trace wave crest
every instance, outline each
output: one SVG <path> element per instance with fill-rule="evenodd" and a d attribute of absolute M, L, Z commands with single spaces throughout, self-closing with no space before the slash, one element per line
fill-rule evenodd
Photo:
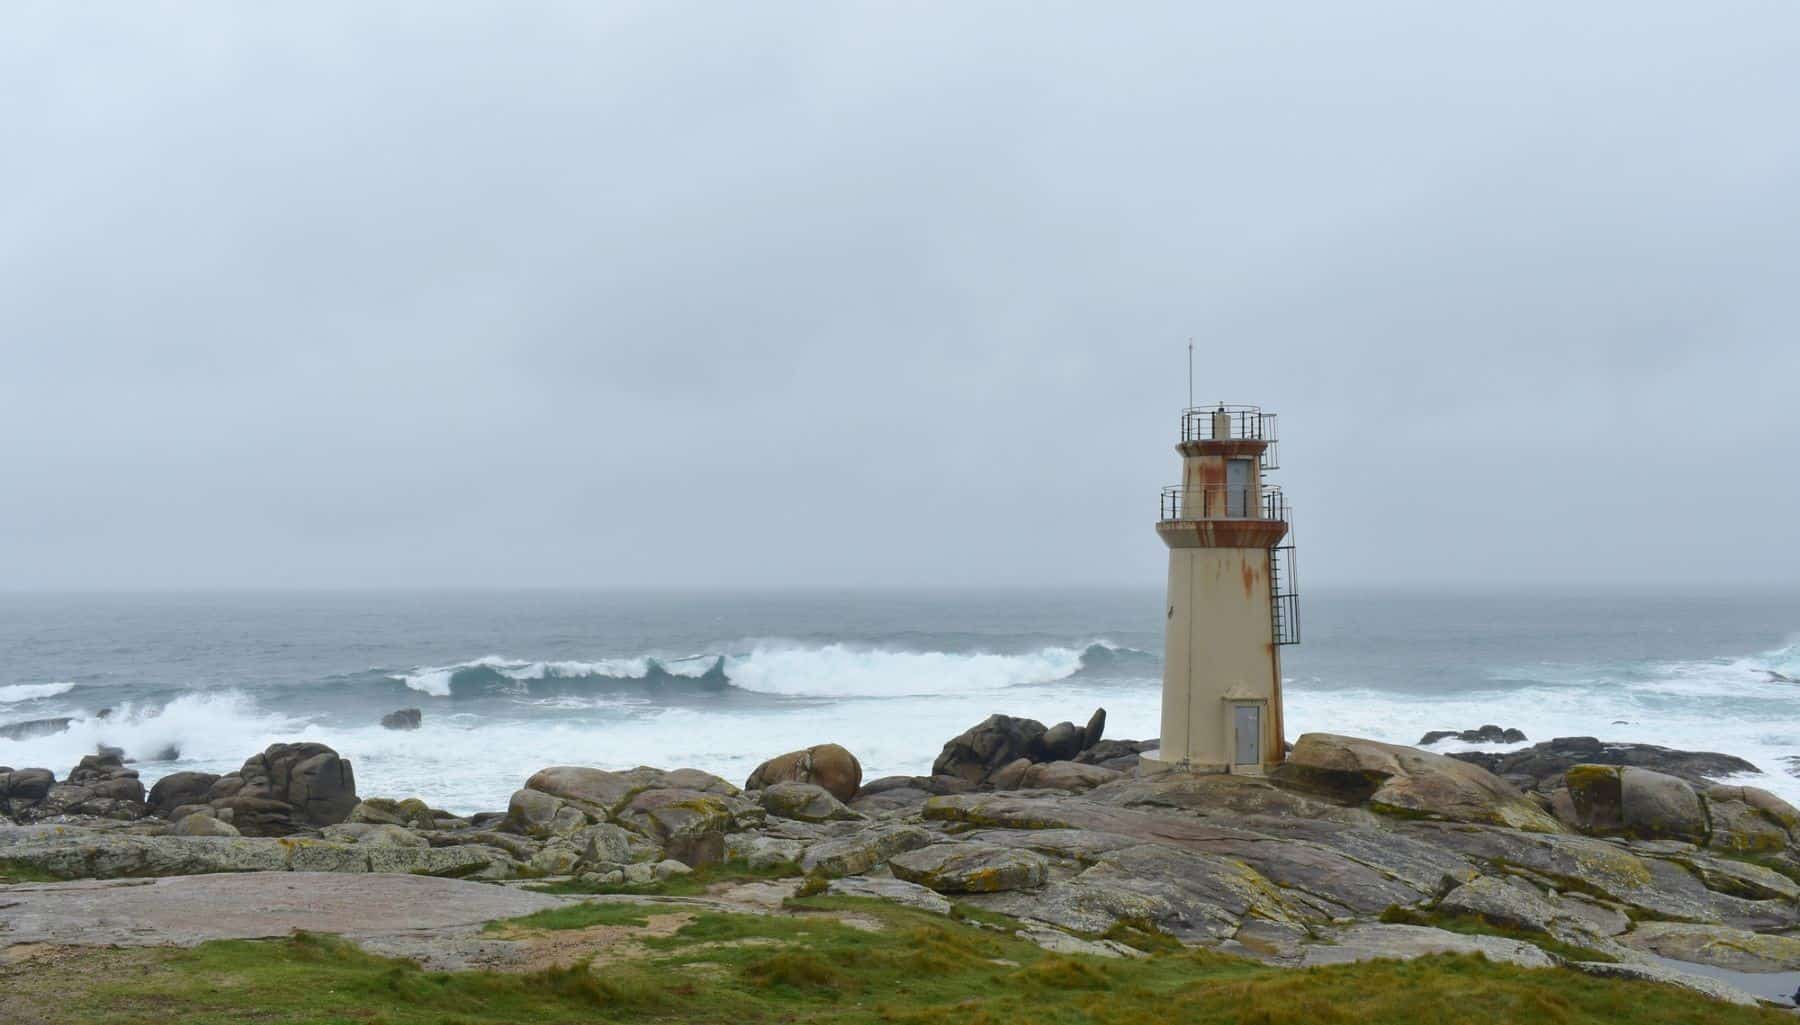
<path fill-rule="evenodd" d="M 127 760 L 152 762 L 173 760 L 240 760 L 276 741 L 292 740 L 306 723 L 261 711 L 248 695 L 235 691 L 211 691 L 181 695 L 159 707 L 118 706 L 110 715 L 75 716 L 58 731 L 5 744 L 9 764 L 52 768 L 59 776 L 85 756 L 103 747 L 122 749 Z"/>
<path fill-rule="evenodd" d="M 592 661 L 530 661 L 492 655 L 462 663 L 416 669 L 389 677 L 429 696 L 457 698 L 510 695 L 539 697 L 627 688 L 680 688 L 686 691 L 732 689 L 782 697 L 878 697 L 962 694 L 1059 681 L 1084 671 L 1116 668 L 1125 661 L 1153 658 L 1146 653 L 1097 640 L 1082 647 L 1051 646 L 1020 654 L 896 650 L 836 643 L 816 647 L 776 640 L 757 643 L 748 654 L 706 654 L 675 658 L 650 655 Z"/>
<path fill-rule="evenodd" d="M 0 704 L 13 703 L 36 699 L 58 696 L 74 689 L 77 685 L 73 682 L 53 682 L 44 684 L 21 684 L 0 686 Z"/>

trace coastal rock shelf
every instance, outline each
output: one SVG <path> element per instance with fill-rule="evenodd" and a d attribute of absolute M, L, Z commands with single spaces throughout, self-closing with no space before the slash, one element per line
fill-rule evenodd
<path fill-rule="evenodd" d="M 1566 951 L 1668 975 L 1669 957 L 1735 971 L 1800 972 L 1800 849 L 1800 811 L 1764 790 L 1709 780 L 1706 769 L 1737 769 L 1717 756 L 1564 738 L 1508 755 L 1459 758 L 1353 738 L 1311 733 L 1298 739 L 1287 761 L 1267 776 L 1138 774 L 1134 761 L 1152 742 L 1102 740 L 1103 712 L 1084 727 L 994 716 L 946 744 L 931 776 L 863 780 L 853 754 L 829 744 L 781 756 L 759 767 L 746 789 L 698 769 L 555 767 L 535 773 L 500 812 L 457 818 L 414 799 L 357 798 L 349 763 L 322 745 L 275 745 L 231 777 L 168 776 L 146 795 L 128 768 L 96 755 L 59 784 L 47 771 L 0 769 L 0 809 L 22 821 L 0 827 L 0 880 L 108 879 L 248 872 L 398 873 L 477 880 L 568 878 L 593 887 L 646 885 L 727 861 L 766 874 L 815 877 L 818 888 L 941 909 L 953 902 L 1022 919 L 1044 944 L 1080 944 L 1112 929 L 1150 929 L 1178 940 L 1288 965 L 1476 948 L 1526 964 L 1567 960 Z M 1456 938 L 1436 926 L 1459 924 L 1510 938 Z M 229 835 L 247 824 L 282 836 Z M 1480 762 L 1504 758 L 1505 779 Z M 0 933 L 13 912 L 0 905 Z"/>

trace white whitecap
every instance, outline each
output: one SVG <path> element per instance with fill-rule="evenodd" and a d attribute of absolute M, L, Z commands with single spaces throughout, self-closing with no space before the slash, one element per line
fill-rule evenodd
<path fill-rule="evenodd" d="M 0 703 L 12 703 L 57 696 L 68 692 L 78 686 L 73 682 L 52 682 L 44 684 L 21 684 L 0 686 Z"/>
<path fill-rule="evenodd" d="M 1054 682 L 1071 676 L 1081 668 L 1082 648 L 1049 647 L 1025 654 L 910 652 L 832 644 L 819 647 L 771 644 L 759 646 L 748 655 L 727 658 L 725 673 L 734 685 L 745 690 L 787 696 L 824 697 L 886 697 L 980 693 L 1023 685 Z"/>

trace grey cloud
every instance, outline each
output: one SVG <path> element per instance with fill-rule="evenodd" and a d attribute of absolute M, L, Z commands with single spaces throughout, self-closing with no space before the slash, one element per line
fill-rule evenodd
<path fill-rule="evenodd" d="M 1800 277 L 1800 136 L 1785 127 L 1800 80 L 1800 17 L 1789 3 L 1539 5 L 1489 11 L 1384 3 L 1280 12 L 1180 4 L 1113 9 L 986 5 L 408 7 L 16 9 L 0 41 L 0 276 L 0 586 L 1160 584 L 1153 492 L 1172 477 L 1186 337 L 1197 338 L 1199 398 L 1259 402 L 1283 415 L 1285 469 L 1309 585 L 1769 586 L 1800 580 L 1800 422 L 1791 284 Z"/>

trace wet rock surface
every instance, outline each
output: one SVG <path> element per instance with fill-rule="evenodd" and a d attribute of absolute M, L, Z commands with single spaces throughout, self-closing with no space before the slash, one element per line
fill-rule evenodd
<path fill-rule="evenodd" d="M 348 763 L 320 745 L 276 745 L 230 775 L 174 774 L 138 798 L 148 817 L 61 816 L 56 822 L 0 827 L 0 870 L 74 880 L 249 876 L 300 903 L 328 877 L 395 875 L 491 891 L 473 881 L 553 876 L 647 885 L 723 859 L 813 875 L 833 893 L 885 899 L 944 914 L 957 902 L 1018 917 L 1053 945 L 1090 953 L 1093 936 L 1124 925 L 1289 965 L 1467 950 L 1522 964 L 1553 963 L 1529 942 L 1435 929 L 1445 915 L 1650 965 L 1669 957 L 1731 969 L 1791 970 L 1800 926 L 1800 811 L 1757 788 L 1692 781 L 1649 767 L 1577 762 L 1530 794 L 1468 760 L 1328 734 L 1301 736 L 1288 764 L 1268 777 L 1134 773 L 1139 741 L 1101 740 L 1066 758 L 1071 732 L 1086 737 L 1098 724 L 1059 731 L 996 716 L 951 741 L 933 775 L 859 782 L 849 805 L 820 783 L 763 776 L 749 792 L 696 769 L 550 767 L 531 776 L 505 811 L 460 818 L 411 798 L 356 797 Z M 61 786 L 85 789 L 78 803 L 131 800 L 134 774 L 98 755 L 60 784 L 47 772 L 0 770 L 0 800 L 40 806 Z M 5 904 L 28 885 L 0 890 L 0 942 L 16 942 L 18 911 Z M 126 891 L 88 883 L 95 902 Z M 166 902 L 178 890 L 145 889 Z"/>

